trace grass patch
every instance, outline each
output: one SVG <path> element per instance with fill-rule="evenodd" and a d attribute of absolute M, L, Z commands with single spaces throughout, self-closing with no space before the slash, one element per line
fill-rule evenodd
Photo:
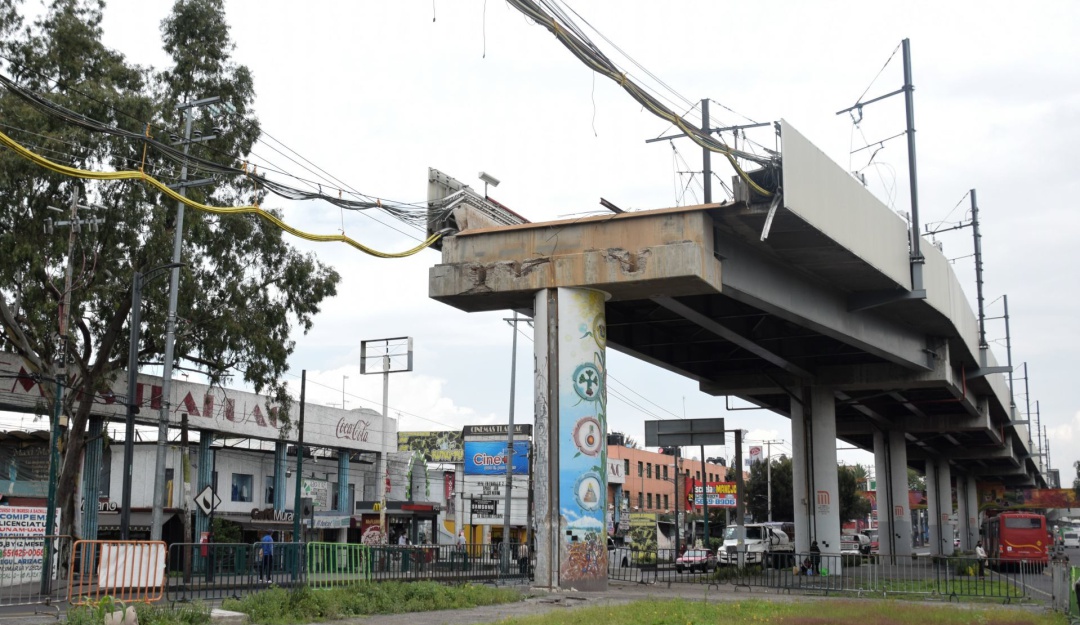
<path fill-rule="evenodd" d="M 1062 615 L 1042 613 L 1038 614 L 1007 608 L 980 608 L 941 606 L 921 606 L 917 609 L 897 609 L 895 602 L 830 600 L 814 601 L 810 610 L 806 603 L 755 600 L 719 603 L 674 600 L 670 601 L 643 601 L 621 606 L 600 606 L 506 620 L 499 625 L 676 625 L 714 623 L 729 625 L 759 625 L 764 622 L 782 625 L 956 625 L 974 623 L 985 625 L 1067 625 L 1067 619 Z"/>
<path fill-rule="evenodd" d="M 223 609 L 246 613 L 252 622 L 261 625 L 287 625 L 360 616 L 467 608 L 519 601 L 523 595 L 517 590 L 472 585 L 448 586 L 433 582 L 382 582 L 360 584 L 316 591 L 304 585 L 292 590 L 275 587 L 247 596 L 240 600 L 230 599 L 222 603 Z"/>
<path fill-rule="evenodd" d="M 207 625 L 211 622 L 210 608 L 198 602 L 173 608 L 163 605 L 155 605 L 139 602 L 127 604 L 134 607 L 137 614 L 139 625 Z M 93 605 L 75 606 L 67 610 L 64 620 L 70 625 L 103 625 L 105 615 L 121 609 L 124 604 L 107 597 Z"/>

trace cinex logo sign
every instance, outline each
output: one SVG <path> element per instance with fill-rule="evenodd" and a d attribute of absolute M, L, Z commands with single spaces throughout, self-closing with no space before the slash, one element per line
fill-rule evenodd
<path fill-rule="evenodd" d="M 508 462 L 512 464 L 512 474 L 526 475 L 528 471 L 529 448 L 527 441 L 515 441 L 513 459 L 508 461 L 506 442 L 497 441 L 466 441 L 464 446 L 465 470 L 465 475 L 505 475 Z"/>

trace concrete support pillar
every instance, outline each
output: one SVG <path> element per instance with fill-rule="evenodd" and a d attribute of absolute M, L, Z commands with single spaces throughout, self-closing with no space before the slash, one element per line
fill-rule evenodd
<path fill-rule="evenodd" d="M 940 460 L 937 466 L 939 509 L 941 529 L 941 554 L 949 556 L 954 553 L 953 535 L 955 526 L 952 522 L 954 518 L 953 514 L 951 468 L 946 460 Z"/>
<path fill-rule="evenodd" d="M 338 455 L 338 468 L 337 472 L 338 486 L 338 506 L 337 511 L 351 515 L 353 511 L 353 504 L 349 498 L 349 491 L 348 486 L 350 463 L 348 451 L 339 450 Z"/>
<path fill-rule="evenodd" d="M 82 487 L 83 499 L 81 538 L 85 540 L 96 540 L 98 531 L 98 506 L 103 449 L 103 424 L 101 418 L 90 418 L 84 454 L 83 481 Z"/>
<path fill-rule="evenodd" d="M 939 486 L 936 462 L 932 459 L 927 459 L 925 465 L 925 475 L 927 510 L 928 545 L 931 555 L 941 555 L 941 513 L 939 493 Z"/>
<path fill-rule="evenodd" d="M 908 556 L 912 553 L 911 532 L 911 521 L 908 496 L 906 443 L 903 433 L 894 430 L 874 433 L 875 468 L 877 479 L 877 498 L 879 553 L 883 555 L 892 555 Z"/>
<path fill-rule="evenodd" d="M 882 556 L 894 554 L 895 534 L 893 527 L 893 491 L 889 487 L 891 477 L 891 464 L 889 460 L 890 449 L 889 444 L 891 432 L 875 431 L 873 437 L 876 485 L 877 524 L 879 545 L 878 552 Z"/>
<path fill-rule="evenodd" d="M 967 537 L 966 542 L 962 547 L 967 551 L 973 551 L 976 543 L 980 538 L 979 512 L 977 490 L 977 484 L 975 476 L 964 476 L 965 490 L 964 496 L 966 503 Z"/>
<path fill-rule="evenodd" d="M 928 459 L 926 463 L 926 476 L 928 509 L 929 545 L 932 555 L 952 555 L 954 550 L 953 545 L 953 526 L 950 522 L 952 515 L 952 503 L 951 470 L 947 461 Z"/>
<path fill-rule="evenodd" d="M 213 485 L 212 475 L 213 471 L 213 456 L 215 452 L 210 448 L 213 441 L 213 434 L 206 431 L 201 431 L 198 452 L 197 493 L 201 493 L 206 487 Z M 197 507 L 195 525 L 195 541 L 200 541 L 202 534 L 209 531 L 209 517 Z"/>
<path fill-rule="evenodd" d="M 811 388 L 812 453 L 813 457 L 814 523 L 812 540 L 816 538 L 822 555 L 839 555 L 841 548 L 841 529 L 836 444 L 835 394 L 832 388 L 816 386 Z M 831 562 L 829 567 L 832 574 L 841 574 L 841 568 L 839 558 Z"/>
<path fill-rule="evenodd" d="M 275 511 L 284 511 L 287 498 L 287 491 L 286 487 L 287 479 L 287 442 L 277 441 L 274 448 L 273 507 Z"/>
<path fill-rule="evenodd" d="M 893 500 L 891 514 L 893 536 L 895 540 L 894 545 L 894 554 L 900 556 L 910 556 L 913 551 L 911 513 L 908 492 L 908 471 L 906 438 L 902 432 L 891 432 L 889 438 L 889 444 L 892 482 L 890 486 Z M 879 518 L 881 513 L 879 508 Z"/>
<path fill-rule="evenodd" d="M 607 589 L 607 551 L 604 533 L 606 508 L 604 495 L 607 481 L 604 461 L 607 429 L 606 404 L 606 323 L 604 315 L 605 294 L 594 290 L 559 288 L 543 290 L 536 295 L 534 320 L 535 352 L 535 403 L 534 488 L 537 562 L 535 572 L 535 584 L 540 587 L 594 591 Z"/>
<path fill-rule="evenodd" d="M 801 403 L 802 395 L 791 397 L 792 453 L 792 468 L 794 511 L 795 543 L 796 553 L 808 553 L 811 542 L 811 520 L 814 500 L 809 480 L 810 474 L 810 453 L 808 443 L 808 433 L 810 429 L 808 412 Z"/>
<path fill-rule="evenodd" d="M 968 520 L 971 516 L 968 510 L 968 481 L 964 475 L 956 475 L 956 529 L 957 533 L 960 537 L 960 547 L 961 551 L 969 551 L 975 547 L 975 543 L 967 544 L 971 538 L 971 529 L 968 524 Z"/>

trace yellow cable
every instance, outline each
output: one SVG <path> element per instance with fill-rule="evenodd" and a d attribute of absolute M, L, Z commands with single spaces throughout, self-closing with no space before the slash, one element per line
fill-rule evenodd
<path fill-rule="evenodd" d="M 77 178 L 110 181 L 132 179 L 139 179 L 155 187 L 169 197 L 197 210 L 221 215 L 254 214 L 284 231 L 302 239 L 319 242 L 343 242 L 362 252 L 380 258 L 401 258 L 413 255 L 430 246 L 442 236 L 435 233 L 415 247 L 405 251 L 396 253 L 381 252 L 368 247 L 342 234 L 324 235 L 305 232 L 288 225 L 276 216 L 256 206 L 224 207 L 215 207 L 199 203 L 183 196 L 155 178 L 138 171 L 97 172 L 70 167 L 56 163 L 26 148 L 0 131 L 0 144 L 5 145 L 21 157 L 49 170 L 67 176 Z"/>

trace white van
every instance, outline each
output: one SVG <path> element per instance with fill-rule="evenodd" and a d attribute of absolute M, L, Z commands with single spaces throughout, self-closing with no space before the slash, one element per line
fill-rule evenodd
<path fill-rule="evenodd" d="M 1063 535 L 1063 545 L 1067 548 L 1080 548 L 1080 532 L 1074 531 L 1066 531 Z"/>
<path fill-rule="evenodd" d="M 745 524 L 745 544 L 746 556 L 745 560 L 746 564 L 765 563 L 767 554 L 794 554 L 794 545 L 785 532 L 775 527 L 760 523 Z M 718 563 L 723 564 L 738 564 L 738 551 L 737 526 L 732 525 L 725 528 L 723 545 L 718 556 Z M 777 567 L 786 565 L 782 558 L 774 558 L 772 563 Z"/>

